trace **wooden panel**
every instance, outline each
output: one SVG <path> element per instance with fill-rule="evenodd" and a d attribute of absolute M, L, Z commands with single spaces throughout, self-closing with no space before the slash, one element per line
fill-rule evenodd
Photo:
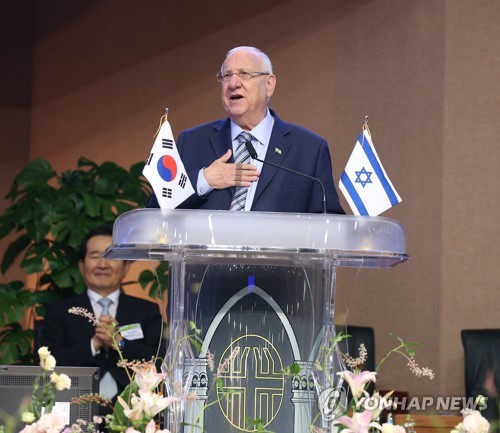
<path fill-rule="evenodd" d="M 414 430 L 418 433 L 448 433 L 458 424 L 463 420 L 462 416 L 450 415 L 434 415 L 412 414 L 411 416 L 415 424 Z M 407 421 L 407 414 L 395 414 L 394 419 L 396 424 L 404 426 Z"/>

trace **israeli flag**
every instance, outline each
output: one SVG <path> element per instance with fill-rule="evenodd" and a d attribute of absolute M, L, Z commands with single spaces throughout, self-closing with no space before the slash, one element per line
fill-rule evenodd
<path fill-rule="evenodd" d="M 150 183 L 154 191 L 161 209 L 174 209 L 195 192 L 189 179 L 182 161 L 178 152 L 169 122 L 164 121 L 158 133 L 143 171 L 143 174 Z"/>
<path fill-rule="evenodd" d="M 349 204 L 352 210 L 355 215 L 372 216 L 376 216 L 402 201 L 387 175 L 376 152 L 372 142 L 369 130 L 365 128 L 358 138 L 357 142 L 344 170 L 339 182 L 339 187 Z"/>

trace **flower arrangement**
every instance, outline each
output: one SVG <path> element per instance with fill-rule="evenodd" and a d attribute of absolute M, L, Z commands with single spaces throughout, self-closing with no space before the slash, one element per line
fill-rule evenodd
<path fill-rule="evenodd" d="M 82 433 L 83 431 L 93 433 L 104 429 L 109 432 L 126 433 L 173 433 L 161 427 L 161 415 L 167 409 L 176 416 L 184 404 L 196 398 L 196 394 L 185 395 L 180 384 L 169 380 L 171 373 L 164 362 L 162 366 L 162 371 L 158 372 L 155 361 L 129 361 L 124 359 L 116 336 L 123 328 L 118 331 L 111 326 L 103 328 L 113 340 L 120 359 L 118 366 L 124 368 L 129 378 L 129 383 L 118 397 L 116 403 L 96 393 L 79 396 L 71 400 L 72 404 L 96 404 L 109 407 L 111 413 L 103 417 L 95 416 L 91 422 L 79 420 L 74 425 L 66 426 L 61 416 L 53 412 L 56 391 L 70 388 L 71 380 L 66 374 L 55 374 L 56 360 L 47 347 L 40 348 L 38 352 L 40 359 L 41 373 L 36 379 L 30 407 L 22 413 L 22 421 L 26 424 L 20 433 Z M 68 310 L 70 314 L 82 316 L 97 326 L 99 322 L 92 313 L 82 307 L 73 307 Z M 185 337 L 192 345 L 199 346 L 199 330 L 191 323 L 192 334 Z M 214 387 L 218 389 L 219 399 L 231 393 L 220 390 L 220 379 L 216 379 Z M 257 420 L 250 422 L 258 432 L 264 432 Z M 209 354 L 208 361 L 211 371 L 215 369 L 213 362 L 213 355 Z M 0 433 L 13 433 L 13 428 L 5 430 L 0 425 Z M 177 354 L 182 351 L 178 346 L 173 351 Z M 10 427 L 15 426 L 18 422 L 9 422 Z M 170 396 L 165 396 L 165 389 L 169 391 Z M 51 371 L 50 381 L 46 378 Z M 229 356 L 226 362 L 232 361 Z M 181 345 L 187 342 L 181 340 Z"/>
<path fill-rule="evenodd" d="M 397 339 L 398 343 L 393 349 L 389 351 L 379 363 L 376 372 L 362 370 L 363 365 L 366 361 L 367 353 L 363 344 L 360 345 L 358 358 L 354 358 L 346 354 L 340 354 L 346 368 L 336 374 L 347 383 L 352 396 L 350 402 L 343 404 L 337 396 L 334 400 L 335 409 L 330 408 L 329 414 L 335 413 L 330 417 L 331 427 L 339 432 L 352 433 L 366 433 L 377 430 L 383 433 L 406 433 L 403 426 L 395 425 L 390 421 L 380 424 L 380 415 L 384 409 L 390 409 L 392 405 L 391 399 L 392 391 L 382 397 L 376 390 L 371 396 L 367 390 L 368 385 L 376 382 L 378 371 L 384 362 L 392 355 L 402 356 L 406 361 L 411 372 L 419 377 L 428 377 L 431 381 L 435 376 L 432 370 L 426 367 L 420 368 L 415 360 L 415 349 L 419 344 L 412 342 L 405 342 L 394 334 L 390 334 Z M 340 332 L 328 350 L 324 350 L 324 355 L 317 360 L 315 368 L 320 371 L 325 369 L 325 356 L 331 357 L 331 353 L 341 340 L 348 337 Z M 325 428 L 313 427 L 314 433 L 326 433 Z"/>
<path fill-rule="evenodd" d="M 107 431 L 134 433 L 171 433 L 160 427 L 159 416 L 167 407 L 180 403 L 181 398 L 171 396 L 165 397 L 163 391 L 167 377 L 166 373 L 158 372 L 154 360 L 146 361 L 128 361 L 124 359 L 116 338 L 119 331 L 114 331 L 110 327 L 105 329 L 115 343 L 115 347 L 119 354 L 120 360 L 118 365 L 126 370 L 129 378 L 129 384 L 118 397 L 116 404 L 98 394 L 88 394 L 72 399 L 71 404 L 89 404 L 96 403 L 101 406 L 108 406 L 112 413 L 104 417 L 96 416 L 89 422 L 80 419 L 73 425 L 65 426 L 65 422 L 59 414 L 53 412 L 56 392 L 71 388 L 71 379 L 65 374 L 57 374 L 54 370 L 56 366 L 56 360 L 47 347 L 42 347 L 37 351 L 40 359 L 41 372 L 36 378 L 30 404 L 28 408 L 22 412 L 21 419 L 25 426 L 20 433 L 68 433 L 97 432 L 105 427 Z M 69 313 L 85 317 L 97 327 L 98 322 L 93 314 L 82 308 L 73 307 L 69 309 Z M 6 424 L 7 428 L 0 426 L 0 433 L 10 433 L 18 422 L 11 416 Z"/>
<path fill-rule="evenodd" d="M 113 331 L 114 327 L 105 329 L 115 343 L 114 345 L 119 355 L 120 360 L 118 366 L 124 368 L 129 378 L 129 384 L 118 397 L 116 405 L 112 405 L 111 401 L 98 394 L 90 394 L 76 399 L 73 403 L 95 402 L 102 406 L 108 406 L 112 413 L 96 420 L 100 423 L 104 423 L 108 431 L 132 433 L 171 433 L 167 430 L 160 428 L 158 417 L 167 407 L 180 403 L 183 398 L 171 396 L 165 397 L 163 391 L 167 377 L 166 372 L 158 372 L 154 360 L 146 361 L 128 361 L 124 359 L 118 343 L 116 337 L 120 330 Z M 98 322 L 94 315 L 85 309 L 78 307 L 69 308 L 69 313 L 82 316 L 97 326 Z"/>
<path fill-rule="evenodd" d="M 42 347 L 38 351 L 42 373 L 36 377 L 31 402 L 29 408 L 22 413 L 22 421 L 28 425 L 20 432 L 23 433 L 54 432 L 61 431 L 64 426 L 64 421 L 58 415 L 50 413 L 55 403 L 55 395 L 56 391 L 61 391 L 65 389 L 69 389 L 71 385 L 71 379 L 65 374 L 57 374 L 54 370 L 57 362 L 46 347 Z M 47 377 L 51 371 L 49 381 Z"/>
<path fill-rule="evenodd" d="M 21 419 L 26 425 L 21 431 L 21 433 L 54 433 L 61 432 L 65 426 L 64 420 L 58 414 L 52 413 L 55 403 L 56 391 L 62 391 L 71 387 L 71 379 L 65 373 L 59 374 L 54 371 L 56 366 L 56 360 L 51 354 L 47 347 L 41 347 L 38 351 L 40 362 L 41 372 L 35 379 L 31 400 L 27 408 L 22 411 Z M 15 419 L 11 417 L 10 422 L 6 424 L 12 428 L 16 423 Z"/>
<path fill-rule="evenodd" d="M 22 421 L 27 424 L 20 433 L 66 433 L 97 432 L 100 424 L 111 432 L 138 433 L 172 433 L 160 426 L 159 414 L 170 408 L 172 413 L 186 402 L 196 398 L 196 395 L 164 396 L 164 389 L 168 381 L 168 373 L 158 372 L 154 361 L 128 361 L 124 360 L 117 344 L 121 360 L 119 365 L 127 370 L 130 380 L 129 384 L 117 399 L 117 403 L 113 406 L 110 401 L 97 394 L 89 394 L 73 400 L 73 404 L 92 403 L 109 406 L 113 412 L 103 418 L 97 416 L 90 422 L 80 421 L 67 427 L 57 413 L 52 413 L 56 392 L 70 387 L 70 379 L 67 375 L 55 373 L 56 361 L 47 348 L 43 346 L 38 352 L 40 359 L 41 373 L 35 382 L 31 405 L 22 414 Z M 395 425 L 389 422 L 380 423 L 380 416 L 383 410 L 391 407 L 390 392 L 383 396 L 375 391 L 371 396 L 367 390 L 369 385 L 376 382 L 378 371 L 388 357 L 395 354 L 402 356 L 406 361 L 411 372 L 420 377 L 435 378 L 432 369 L 419 367 L 415 360 L 415 351 L 416 343 L 407 343 L 395 335 L 398 343 L 380 362 L 376 372 L 361 370 L 367 358 L 366 350 L 362 344 L 359 349 L 359 356 L 355 358 L 341 353 L 345 369 L 336 373 L 337 377 L 348 384 L 352 401 L 336 408 L 334 416 L 330 417 L 328 429 L 311 425 L 311 432 L 324 433 L 334 430 L 347 433 L 366 433 L 377 430 L 383 433 L 405 433 L 404 427 Z M 464 413 L 464 420 L 452 433 L 487 433 L 489 427 L 486 420 L 478 413 Z M 95 317 L 87 311 L 80 308 L 72 308 L 69 313 L 80 315 L 97 324 Z M 323 353 L 330 354 L 340 340 L 349 337 L 340 333 Z M 260 432 L 269 432 L 257 420 L 249 421 L 253 431 Z M 284 374 L 294 375 L 298 366 L 294 365 L 285 369 Z M 317 361 L 315 368 L 320 371 L 326 369 L 320 357 Z M 208 360 L 213 370 L 213 360 L 210 355 Z M 215 386 L 220 386 L 219 382 L 216 375 Z M 229 357 L 225 362 L 231 362 Z"/>
<path fill-rule="evenodd" d="M 118 398 L 118 402 L 113 408 L 113 413 L 104 417 L 95 416 L 91 422 L 80 420 L 70 426 L 66 426 L 62 417 L 58 414 L 52 412 L 55 403 L 56 392 L 71 388 L 71 379 L 65 374 L 57 374 L 54 370 L 56 366 L 56 361 L 46 346 L 37 350 L 40 358 L 41 373 L 36 377 L 30 405 L 22 412 L 21 419 L 26 425 L 19 433 L 67 433 L 96 432 L 99 424 L 104 423 L 109 431 L 133 433 L 171 433 L 167 430 L 158 429 L 157 415 L 178 399 L 174 397 L 164 397 L 162 392 L 158 391 L 166 376 L 162 373 L 158 373 L 153 362 L 123 362 L 123 367 L 129 369 L 133 372 L 133 377 L 130 383 L 124 391 Z M 73 399 L 72 404 L 79 404 L 96 402 L 101 405 L 111 405 L 110 401 L 97 394 L 89 394 Z"/>

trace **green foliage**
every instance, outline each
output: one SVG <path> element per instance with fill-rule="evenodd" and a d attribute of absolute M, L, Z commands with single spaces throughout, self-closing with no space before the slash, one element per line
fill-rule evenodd
<path fill-rule="evenodd" d="M 4 327 L 0 333 L 0 362 L 3 364 L 12 364 L 16 363 L 27 364 L 32 364 L 32 343 L 34 334 L 33 330 L 23 330 L 20 324 L 13 322 Z"/>
<path fill-rule="evenodd" d="M 405 358 L 409 361 L 415 357 L 415 350 L 421 346 L 418 342 L 406 342 L 395 333 L 392 332 L 388 334 L 394 338 L 398 341 L 398 345 L 392 349 L 382 358 L 377 367 L 377 372 L 384 362 L 393 354 L 399 354 Z M 426 371 L 425 375 L 429 375 L 427 371 Z M 432 370 L 430 372 L 433 377 Z M 430 370 L 429 368 L 425 370 Z"/>
<path fill-rule="evenodd" d="M 151 297 L 156 298 L 163 298 L 165 288 L 169 287 L 168 286 L 169 268 L 169 262 L 160 262 L 156 268 L 155 273 L 150 270 L 146 270 L 142 271 L 139 277 L 138 281 L 142 288 L 145 289 L 149 288 L 149 293 Z"/>
<path fill-rule="evenodd" d="M 79 158 L 76 170 L 66 170 L 59 174 L 54 171 L 49 162 L 41 159 L 34 160 L 27 164 L 16 177 L 6 197 L 10 200 L 10 205 L 0 217 L 0 239 L 9 235 L 15 237 L 4 252 L 0 265 L 0 271 L 4 274 L 15 264 L 21 266 L 27 275 L 36 274 L 34 287 L 25 288 L 23 283 L 16 281 L 0 285 L 0 365 L 24 362 L 32 356 L 31 343 L 33 339 L 33 330 L 24 331 L 18 324 L 30 308 L 35 308 L 38 314 L 43 314 L 45 304 L 56 298 L 85 291 L 85 286 L 77 267 L 77 250 L 83 238 L 88 231 L 105 223 L 113 223 L 118 215 L 144 205 L 151 191 L 149 184 L 142 174 L 143 162 L 135 164 L 127 170 L 111 162 L 105 162 L 100 165 L 86 158 Z M 150 292 L 154 295 L 160 294 L 157 278 L 153 275 L 141 275 L 140 280 L 143 287 L 151 286 Z M 163 273 L 167 279 L 166 269 L 167 265 L 163 263 Z"/>
<path fill-rule="evenodd" d="M 266 429 L 261 419 L 252 419 L 246 415 L 245 419 L 246 423 L 246 430 L 249 431 L 253 431 L 263 433 L 275 433 L 271 431 Z"/>

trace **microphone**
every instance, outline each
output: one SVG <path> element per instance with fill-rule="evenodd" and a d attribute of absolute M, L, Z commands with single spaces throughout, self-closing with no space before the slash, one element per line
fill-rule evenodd
<path fill-rule="evenodd" d="M 318 182 L 321 187 L 323 196 L 323 213 L 326 214 L 327 212 L 327 207 L 326 194 L 325 189 L 323 183 L 319 179 L 279 165 L 258 158 L 258 155 L 255 149 L 250 140 L 245 140 L 245 146 L 250 155 L 251 158 L 256 160 L 264 164 L 268 164 L 275 167 L 295 174 Z"/>

